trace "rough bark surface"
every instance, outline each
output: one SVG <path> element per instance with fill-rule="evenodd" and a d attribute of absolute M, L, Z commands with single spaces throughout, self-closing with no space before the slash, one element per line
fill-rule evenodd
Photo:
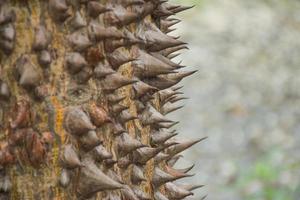
<path fill-rule="evenodd" d="M 187 8 L 157 1 L 129 0 L 94 1 L 82 0 L 67 1 L 63 0 L 18 0 L 10 1 L 0 0 L 0 68 L 0 128 L 1 144 L 0 158 L 1 170 L 0 199 L 130 199 L 181 199 L 192 194 L 192 187 L 173 185 L 171 181 L 188 176 L 189 169 L 176 170 L 172 168 L 180 152 L 200 140 L 181 142 L 171 139 L 177 133 L 166 130 L 176 123 L 167 119 L 164 115 L 177 109 L 172 103 L 182 99 L 175 84 L 194 72 L 179 72 L 180 65 L 171 61 L 174 51 L 185 48 L 184 43 L 166 34 L 177 21 L 168 17 Z"/>

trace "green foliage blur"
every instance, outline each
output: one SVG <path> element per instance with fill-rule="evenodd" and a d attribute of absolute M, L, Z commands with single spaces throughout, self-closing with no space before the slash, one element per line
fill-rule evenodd
<path fill-rule="evenodd" d="M 276 168 L 272 162 L 274 158 L 280 151 L 276 149 L 272 149 L 267 153 L 263 155 L 255 161 L 249 168 L 245 170 L 240 170 L 244 172 L 238 177 L 238 179 L 235 184 L 231 186 L 236 190 L 243 191 L 244 193 L 245 200 L 296 200 L 295 191 L 285 184 L 279 182 L 280 176 L 283 176 L 286 170 L 293 170 L 294 166 L 287 166 L 283 165 L 279 167 L 277 165 Z"/>

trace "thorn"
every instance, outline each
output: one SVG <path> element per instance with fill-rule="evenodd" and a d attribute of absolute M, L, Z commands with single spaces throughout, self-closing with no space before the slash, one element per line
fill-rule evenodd
<path fill-rule="evenodd" d="M 20 75 L 19 82 L 20 85 L 26 88 L 30 88 L 35 87 L 39 85 L 42 77 L 37 68 L 31 61 L 30 57 L 27 55 L 22 55 L 21 57 L 17 59 L 16 64 L 16 68 L 19 75 Z"/>
<path fill-rule="evenodd" d="M 125 97 L 114 94 L 109 94 L 106 96 L 108 101 L 112 104 L 120 103 L 122 101 L 127 97 L 123 96 Z"/>
<path fill-rule="evenodd" d="M 88 28 L 88 33 L 89 37 L 93 40 L 100 41 L 106 39 L 120 39 L 124 38 L 124 34 L 115 27 L 111 26 L 112 27 L 105 27 L 99 24 L 95 23 L 91 23 Z"/>
<path fill-rule="evenodd" d="M 91 153 L 96 161 L 101 162 L 104 160 L 108 159 L 112 159 L 112 154 L 108 151 L 106 149 L 103 145 L 99 144 L 101 145 L 96 146 L 91 152 Z"/>
<path fill-rule="evenodd" d="M 122 65 L 133 61 L 137 59 L 130 56 L 132 55 L 126 55 L 122 49 L 116 49 L 116 50 L 112 52 L 113 53 L 107 55 L 107 58 L 113 69 L 116 70 Z"/>
<path fill-rule="evenodd" d="M 172 66 L 173 69 L 178 69 L 184 67 L 179 64 L 172 62 L 169 58 L 164 56 L 157 52 L 151 52 L 151 55 L 163 62 L 170 66 Z"/>
<path fill-rule="evenodd" d="M 168 124 L 161 124 L 163 123 L 157 124 L 158 129 L 159 128 L 163 128 L 168 129 L 180 123 L 179 122 L 178 120 L 177 122 L 175 122 Z"/>
<path fill-rule="evenodd" d="M 79 53 L 77 52 L 73 52 L 71 53 L 67 53 L 66 58 L 65 56 L 66 65 L 69 71 L 73 74 L 77 73 L 83 69 L 83 68 L 87 66 L 88 63 L 87 62 L 83 56 Z"/>
<path fill-rule="evenodd" d="M 185 184 L 180 184 L 179 187 L 189 191 L 191 191 L 204 187 L 204 185 L 199 185 Z"/>
<path fill-rule="evenodd" d="M 77 190 L 78 195 L 81 199 L 88 198 L 92 196 L 96 193 L 101 191 L 110 190 L 114 190 L 123 188 L 123 185 L 115 181 L 103 173 L 95 164 L 91 159 L 85 159 L 83 162 L 84 166 L 81 170 L 80 172 L 78 185 Z"/>
<path fill-rule="evenodd" d="M 179 159 L 183 157 L 182 155 L 176 155 L 172 157 L 168 160 L 167 164 L 172 167 L 174 166 Z"/>
<path fill-rule="evenodd" d="M 137 113 L 140 114 L 144 111 L 146 107 L 143 102 L 142 102 L 138 100 L 137 101 L 136 99 L 135 104 L 137 111 Z"/>
<path fill-rule="evenodd" d="M 9 175 L 6 175 L 6 173 L 0 183 L 0 190 L 6 193 L 10 192 L 12 188 L 12 183 L 10 179 Z"/>
<path fill-rule="evenodd" d="M 143 144 L 138 140 L 133 138 L 127 133 L 123 133 L 119 136 L 118 136 L 116 140 L 117 144 L 118 152 L 121 157 L 126 155 L 139 148 L 141 148 L 147 146 Z"/>
<path fill-rule="evenodd" d="M 135 35 L 136 34 L 131 33 L 129 30 L 125 29 L 123 33 L 125 35 L 124 40 L 125 46 L 128 46 L 136 44 L 144 44 L 143 41 L 138 39 Z"/>
<path fill-rule="evenodd" d="M 140 78 L 151 77 L 161 74 L 167 74 L 172 72 L 173 69 L 174 71 L 174 67 L 164 62 L 149 54 L 142 50 L 138 49 L 137 52 L 137 60 L 132 63 L 133 69 L 133 73 L 135 76 Z"/>
<path fill-rule="evenodd" d="M 174 133 L 166 131 L 156 131 L 158 132 L 153 132 L 150 136 L 150 144 L 154 146 L 155 146 L 159 145 L 163 143 L 169 139 L 179 134 L 175 133 Z"/>
<path fill-rule="evenodd" d="M 167 34 L 172 32 L 178 29 L 175 28 L 171 29 L 171 28 L 168 29 L 164 32 Z M 177 38 L 172 38 L 175 39 Z"/>
<path fill-rule="evenodd" d="M 39 51 L 47 48 L 50 42 L 50 34 L 43 25 L 39 25 L 39 26 L 35 28 L 35 33 L 33 45 L 33 49 Z"/>
<path fill-rule="evenodd" d="M 129 11 L 121 5 L 115 5 L 112 10 L 112 11 L 105 14 L 104 19 L 105 24 L 114 25 L 120 26 L 119 27 L 128 25 L 134 22 L 140 17 L 138 13 Z"/>
<path fill-rule="evenodd" d="M 113 129 L 113 134 L 116 136 L 122 135 L 121 134 L 126 132 L 122 125 L 118 123 L 115 123 Z"/>
<path fill-rule="evenodd" d="M 60 22 L 64 22 L 71 14 L 67 4 L 65 0 L 49 0 L 49 12 L 54 19 L 55 21 Z"/>
<path fill-rule="evenodd" d="M 163 161 L 167 160 L 169 157 L 169 155 L 162 152 L 158 153 L 154 158 L 154 163 L 157 164 L 161 163 Z"/>
<path fill-rule="evenodd" d="M 109 75 L 116 73 L 111 67 L 111 66 L 105 63 L 106 64 L 103 64 L 99 62 L 94 69 L 94 74 L 96 78 L 100 79 L 104 78 Z"/>
<path fill-rule="evenodd" d="M 102 84 L 102 89 L 107 92 L 111 92 L 117 89 L 134 83 L 138 81 L 134 80 L 132 80 L 126 77 L 125 77 L 118 73 L 114 73 L 114 74 L 109 75 L 104 78 L 101 82 Z"/>
<path fill-rule="evenodd" d="M 88 2 L 87 9 L 88 14 L 92 17 L 95 18 L 99 16 L 99 14 L 101 14 L 112 10 L 111 9 L 107 8 L 103 5 L 101 3 L 93 1 L 89 1 L 91 2 Z"/>
<path fill-rule="evenodd" d="M 177 82 L 181 81 L 182 79 L 191 75 L 197 72 L 199 70 L 195 70 L 191 71 L 184 71 L 171 74 L 165 75 L 167 78 L 173 80 Z"/>
<path fill-rule="evenodd" d="M 165 187 L 168 194 L 168 197 L 171 199 L 183 199 L 188 196 L 193 195 L 193 193 L 189 191 L 179 187 L 173 183 L 166 183 Z"/>
<path fill-rule="evenodd" d="M 173 181 L 177 179 L 181 178 L 183 177 L 174 177 L 171 175 L 165 172 L 159 168 L 155 166 L 153 175 L 152 179 L 152 183 L 155 188 L 157 188 L 164 184 L 168 182 Z"/>
<path fill-rule="evenodd" d="M 180 53 L 175 53 L 177 54 L 169 54 L 167 57 L 167 58 L 172 59 L 173 59 L 180 55 Z"/>
<path fill-rule="evenodd" d="M 117 173 L 110 169 L 107 171 L 107 175 L 112 179 L 117 182 L 121 184 L 124 184 L 124 182 L 121 178 Z"/>
<path fill-rule="evenodd" d="M 192 166 L 182 169 L 176 169 L 176 170 L 181 172 L 182 173 L 186 173 L 190 171 L 190 170 L 194 168 L 195 164 L 190 165 Z"/>
<path fill-rule="evenodd" d="M 171 10 L 173 13 L 177 13 L 190 9 L 195 7 L 195 5 L 191 6 L 180 6 Z"/>
<path fill-rule="evenodd" d="M 184 141 L 171 147 L 166 150 L 168 154 L 169 154 L 171 158 L 172 157 L 177 154 L 187 149 L 203 140 L 207 139 L 207 137 L 205 137 L 200 139 L 194 140 Z"/>
<path fill-rule="evenodd" d="M 121 192 L 124 196 L 126 200 L 140 200 L 135 194 L 131 188 L 127 185 L 125 185 L 123 189 L 122 188 Z"/>
<path fill-rule="evenodd" d="M 168 29 L 169 28 L 179 23 L 180 22 L 182 21 L 178 19 L 169 20 L 171 19 L 161 19 L 160 22 L 160 29 L 165 33 Z M 174 38 L 177 39 L 179 38 Z"/>
<path fill-rule="evenodd" d="M 120 122 L 123 124 L 124 124 L 129 121 L 137 119 L 137 117 L 132 115 L 128 110 L 124 110 L 120 113 L 119 118 Z"/>
<path fill-rule="evenodd" d="M 151 198 L 147 195 L 149 194 L 147 194 L 142 190 L 138 187 L 140 186 L 134 186 L 133 189 L 133 191 L 138 198 L 140 200 L 151 200 Z"/>
<path fill-rule="evenodd" d="M 158 93 L 160 101 L 163 104 L 165 104 L 168 100 L 169 99 L 178 94 L 181 94 L 181 92 L 175 91 L 170 88 L 162 90 L 161 89 Z"/>
<path fill-rule="evenodd" d="M 183 78 L 191 75 L 196 72 L 196 70 L 194 71 L 179 72 L 163 75 L 158 75 L 157 77 L 153 78 L 151 78 L 143 80 L 144 81 L 148 84 L 159 89 L 163 90 L 173 86 L 180 82 Z"/>
<path fill-rule="evenodd" d="M 170 113 L 180 109 L 184 107 L 185 106 L 175 106 L 170 103 L 165 104 L 163 107 L 162 106 L 161 113 L 164 115 L 166 115 Z"/>
<path fill-rule="evenodd" d="M 124 5 L 126 7 L 134 5 L 141 5 L 145 3 L 144 0 L 124 0 L 122 1 L 122 5 Z"/>
<path fill-rule="evenodd" d="M 68 40 L 71 46 L 75 51 L 79 51 L 80 52 L 85 50 L 89 47 L 92 46 L 92 42 L 89 40 L 88 35 L 79 31 L 81 30 L 77 31 L 68 36 Z"/>
<path fill-rule="evenodd" d="M 153 158 L 160 152 L 166 148 L 164 147 L 159 147 L 155 148 L 147 147 L 143 147 L 138 149 L 134 152 L 133 153 L 133 159 L 134 163 L 140 164 L 142 165 L 146 164 L 149 160 Z"/>
<path fill-rule="evenodd" d="M 166 49 L 160 51 L 160 52 L 163 56 L 167 57 L 171 54 L 177 51 L 185 49 L 189 50 L 189 48 L 185 45 L 180 45 L 178 46 L 170 47 Z"/>
<path fill-rule="evenodd" d="M 175 177 L 190 177 L 194 175 L 187 174 L 179 170 L 175 169 L 171 168 L 173 167 L 167 166 L 165 168 L 167 173 Z"/>
<path fill-rule="evenodd" d="M 177 40 L 178 39 L 180 39 L 180 36 L 173 36 L 173 38 Z"/>
<path fill-rule="evenodd" d="M 145 39 L 147 44 L 149 44 L 147 48 L 148 50 L 153 51 L 159 51 L 172 47 L 176 47 L 187 44 L 171 37 L 165 34 L 158 29 L 155 25 L 151 23 L 147 23 L 146 25 L 145 23 L 145 31 L 143 36 Z"/>
<path fill-rule="evenodd" d="M 74 16 L 71 20 L 70 22 L 70 26 L 75 30 L 77 30 L 86 26 L 87 26 L 87 23 L 85 19 L 84 19 L 79 11 L 76 11 Z"/>
<path fill-rule="evenodd" d="M 173 15 L 173 12 L 169 11 L 165 5 L 165 3 L 161 3 L 155 10 L 153 14 L 157 17 L 167 17 Z"/>
<path fill-rule="evenodd" d="M 71 144 L 66 144 L 68 145 L 64 145 L 60 155 L 60 161 L 63 167 L 70 169 L 73 169 L 78 167 L 82 167 L 83 165 L 80 160 L 75 150 Z"/>
<path fill-rule="evenodd" d="M 95 147 L 101 144 L 102 142 L 98 137 L 96 131 L 92 130 L 90 131 L 87 132 L 89 133 L 82 135 L 79 139 L 79 141 L 82 148 L 86 150 L 84 151 L 89 151 L 93 149 Z"/>
<path fill-rule="evenodd" d="M 61 172 L 60 178 L 59 181 L 60 185 L 65 188 L 70 184 L 70 175 L 68 171 L 68 170 L 63 168 Z"/>
<path fill-rule="evenodd" d="M 146 109 L 144 111 L 140 116 L 140 119 L 142 123 L 144 126 L 151 125 L 155 125 L 159 123 L 172 123 L 173 121 L 168 119 L 162 115 L 153 107 L 149 104 L 148 104 Z"/>
<path fill-rule="evenodd" d="M 16 15 L 14 10 L 10 8 L 8 8 L 2 7 L 0 11 L 0 25 L 6 24 L 7 23 L 14 22 L 16 18 Z"/>
<path fill-rule="evenodd" d="M 170 200 L 168 198 L 163 195 L 163 194 L 158 191 L 157 190 L 154 194 L 154 199 L 157 200 Z"/>
<path fill-rule="evenodd" d="M 81 108 L 77 107 L 70 107 L 67 111 L 64 117 L 64 126 L 69 133 L 76 135 L 82 135 L 86 133 L 91 130 L 95 130 L 96 128 L 92 123 L 90 120 L 90 118 L 88 116 Z"/>
<path fill-rule="evenodd" d="M 111 168 L 119 161 L 112 159 L 106 159 L 103 161 L 103 165 L 107 168 Z"/>
<path fill-rule="evenodd" d="M 44 50 L 43 50 L 39 52 L 38 55 L 38 61 L 41 66 L 45 68 L 48 67 L 49 67 L 50 63 L 51 65 L 52 59 L 52 58 L 49 52 L 50 51 Z"/>
<path fill-rule="evenodd" d="M 138 185 L 143 181 L 147 181 L 147 180 L 144 176 L 142 169 L 136 165 L 133 165 L 132 169 L 131 178 L 132 183 Z"/>
<path fill-rule="evenodd" d="M 133 87 L 132 86 L 133 92 L 132 91 L 133 95 L 133 98 L 136 99 L 140 99 L 144 96 L 148 94 L 149 95 L 153 95 L 156 91 L 157 93 L 158 89 L 147 84 L 141 81 L 139 81 L 137 82 L 132 85 Z"/>
<path fill-rule="evenodd" d="M 163 90 L 173 86 L 177 84 L 179 82 L 171 79 L 169 79 L 163 75 L 158 75 L 157 77 L 149 78 L 142 80 L 146 83 L 161 90 Z"/>
<path fill-rule="evenodd" d="M 80 84 L 86 84 L 92 76 L 93 72 L 91 68 L 92 67 L 86 67 L 84 68 L 80 71 L 80 72 L 75 75 L 74 79 Z"/>
<path fill-rule="evenodd" d="M 116 115 L 118 115 L 124 110 L 130 109 L 128 108 L 130 107 L 119 104 L 115 104 L 111 106 L 111 108 L 112 112 Z"/>
<path fill-rule="evenodd" d="M 190 98 L 186 97 L 178 97 L 176 96 L 168 100 L 171 104 L 172 102 L 172 104 L 182 100 L 187 100 Z"/>
<path fill-rule="evenodd" d="M 183 88 L 185 86 L 175 86 L 171 88 L 173 91 L 177 91 Z"/>
<path fill-rule="evenodd" d="M 112 193 L 108 193 L 108 195 L 102 200 L 121 200 L 121 199 L 120 195 L 119 195 Z"/>
<path fill-rule="evenodd" d="M 180 5 L 173 5 L 166 2 L 165 4 L 164 2 L 164 6 L 165 6 L 167 10 L 171 10 L 176 9 L 180 7 Z"/>

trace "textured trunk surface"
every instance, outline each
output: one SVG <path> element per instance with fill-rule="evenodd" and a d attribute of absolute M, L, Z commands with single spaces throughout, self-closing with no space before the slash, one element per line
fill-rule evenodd
<path fill-rule="evenodd" d="M 179 108 L 171 104 L 183 99 L 174 85 L 192 72 L 177 72 L 182 66 L 171 61 L 175 51 L 185 48 L 184 44 L 176 39 L 166 35 L 170 27 L 179 21 L 167 17 L 187 8 L 173 6 L 158 1 L 128 0 L 95 1 L 81 0 L 16 0 L 10 1 L 0 0 L 1 7 L 0 14 L 0 127 L 1 146 L 0 157 L 1 170 L 0 199 L 126 199 L 131 200 L 142 199 L 180 199 L 191 194 L 192 186 L 180 186 L 172 185 L 171 181 L 188 176 L 189 169 L 177 170 L 172 168 L 180 152 L 199 141 L 178 142 L 172 138 L 176 133 L 167 130 L 175 123 L 168 120 L 164 115 Z"/>

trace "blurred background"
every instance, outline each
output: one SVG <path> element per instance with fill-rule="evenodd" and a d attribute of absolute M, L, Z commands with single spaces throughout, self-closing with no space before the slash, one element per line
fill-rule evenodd
<path fill-rule="evenodd" d="M 184 51 L 176 60 L 181 61 L 191 69 L 199 69 L 198 73 L 184 81 L 184 93 L 190 99 L 180 103 L 186 107 L 169 116 L 182 122 L 177 127 L 182 138 L 200 138 L 204 136 L 209 136 L 207 140 L 184 152 L 185 157 L 175 165 L 179 168 L 193 163 L 197 164 L 193 170 L 198 175 L 185 181 L 206 185 L 203 189 L 198 189 L 192 199 L 198 200 L 208 193 L 208 200 L 300 200 L 300 194 L 300 53 L 300 1 L 296 0 L 171 0 L 170 3 L 179 3 L 185 5 L 196 5 L 196 8 L 177 15 L 183 22 L 175 26 L 177 30 L 172 35 L 181 35 L 182 40 L 189 43 L 190 51 Z"/>

